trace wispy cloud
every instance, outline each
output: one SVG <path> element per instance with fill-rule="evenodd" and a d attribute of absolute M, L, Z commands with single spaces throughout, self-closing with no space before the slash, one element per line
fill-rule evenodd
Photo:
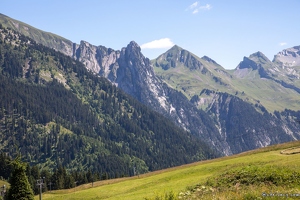
<path fill-rule="evenodd" d="M 198 1 L 195 2 L 189 6 L 188 7 L 185 11 L 190 11 L 193 13 L 191 14 L 195 14 L 197 13 L 201 10 L 209 10 L 213 7 L 209 4 L 204 5 L 200 5 Z"/>
<path fill-rule="evenodd" d="M 204 10 L 209 10 L 213 7 L 209 4 L 204 5 L 206 6 L 200 6 L 199 9 Z"/>
<path fill-rule="evenodd" d="M 192 9 L 191 10 L 197 7 L 198 6 L 198 2 L 194 2 L 194 3 L 190 5 L 188 9 Z"/>
<path fill-rule="evenodd" d="M 174 46 L 174 44 L 171 40 L 170 38 L 163 38 L 161 39 L 152 41 L 141 45 L 141 49 L 156 49 L 165 48 L 169 48 L 173 46 Z"/>
<path fill-rule="evenodd" d="M 278 44 L 280 45 L 278 46 L 284 46 L 288 44 L 286 42 L 282 42 Z"/>
<path fill-rule="evenodd" d="M 194 9 L 192 13 L 193 14 L 195 14 L 199 12 L 199 9 Z"/>

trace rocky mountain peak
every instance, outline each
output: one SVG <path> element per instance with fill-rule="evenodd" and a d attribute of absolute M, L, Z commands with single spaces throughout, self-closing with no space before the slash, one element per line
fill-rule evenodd
<path fill-rule="evenodd" d="M 260 65 L 260 66 L 269 65 L 269 66 L 273 64 L 272 63 L 262 52 L 258 51 L 259 52 L 254 53 L 249 56 L 249 60 L 250 59 Z"/>
<path fill-rule="evenodd" d="M 140 46 L 134 41 L 131 41 L 127 46 L 127 47 L 122 49 L 122 51 L 126 56 L 129 60 L 134 61 L 132 62 L 137 62 L 138 60 L 142 61 L 140 60 L 147 60 L 142 53 L 141 50 Z"/>
<path fill-rule="evenodd" d="M 258 73 L 261 78 L 265 78 L 270 77 L 265 69 L 265 68 L 272 67 L 272 63 L 264 54 L 260 52 L 257 52 L 252 54 L 248 57 L 244 57 L 243 59 L 236 68 L 234 74 L 236 77 L 243 78 L 247 76 L 251 71 L 255 71 L 258 72 Z"/>
<path fill-rule="evenodd" d="M 244 57 L 243 59 L 236 68 L 236 70 L 246 69 L 250 69 L 257 70 L 258 66 L 258 64 L 254 61 L 248 57 Z"/>
<path fill-rule="evenodd" d="M 174 59 L 177 60 L 179 59 L 181 54 L 182 54 L 182 51 L 186 51 L 185 50 L 177 45 L 174 45 L 173 47 L 164 53 L 159 56 L 158 59 L 161 60 L 166 60 L 168 61 L 172 59 L 173 61 Z M 176 66 L 171 66 L 174 67 Z"/>
<path fill-rule="evenodd" d="M 154 62 L 155 66 L 160 67 L 165 70 L 167 70 L 171 68 L 171 67 L 174 68 L 178 66 L 184 66 L 190 69 L 191 70 L 199 70 L 205 72 L 207 71 L 200 59 L 190 52 L 176 45 L 173 46 L 173 47 L 166 52 L 159 56 L 156 60 L 156 62 Z"/>
<path fill-rule="evenodd" d="M 177 51 L 178 52 L 183 50 L 183 48 L 179 47 L 181 46 L 175 45 L 168 51 Z"/>
<path fill-rule="evenodd" d="M 240 62 L 236 69 L 249 69 L 256 70 L 262 67 L 267 64 L 267 65 L 271 65 L 273 63 L 261 52 L 259 51 L 252 54 L 248 57 L 244 57 L 242 62 Z"/>
<path fill-rule="evenodd" d="M 257 58 L 262 59 L 268 61 L 270 60 L 261 52 L 259 51 L 255 53 L 254 53 L 249 56 L 250 59 L 256 59 Z"/>
<path fill-rule="evenodd" d="M 100 66 L 98 65 L 96 57 L 94 55 L 96 54 L 97 48 L 97 47 L 87 42 L 82 40 L 79 45 L 76 46 L 76 50 L 73 50 L 73 57 L 83 63 L 87 68 L 93 72 L 98 73 L 100 69 Z"/>
<path fill-rule="evenodd" d="M 273 62 L 280 63 L 282 67 L 287 67 L 300 66 L 300 46 L 294 46 L 294 47 L 282 50 L 281 52 L 277 53 L 274 57 Z"/>
<path fill-rule="evenodd" d="M 134 41 L 132 41 L 127 45 L 127 49 L 132 50 L 134 50 L 140 52 L 141 50 L 140 46 Z"/>

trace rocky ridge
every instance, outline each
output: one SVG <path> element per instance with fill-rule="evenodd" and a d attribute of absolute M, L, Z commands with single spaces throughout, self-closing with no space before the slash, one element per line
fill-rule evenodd
<path fill-rule="evenodd" d="M 237 66 L 234 72 L 234 75 L 239 78 L 243 78 L 248 75 L 252 71 L 257 71 L 260 78 L 266 78 L 271 80 L 281 85 L 282 87 L 294 90 L 298 93 L 300 93 L 300 56 L 299 51 L 297 51 L 298 47 L 294 47 L 282 51 L 275 55 L 273 61 L 270 61 L 263 53 L 259 52 L 252 54 L 248 57 L 244 57 L 243 61 Z M 299 58 L 299 64 L 298 60 Z"/>
<path fill-rule="evenodd" d="M 85 64 L 87 68 L 95 73 L 105 77 L 124 91 L 158 112 L 169 118 L 179 126 L 202 138 L 209 143 L 214 145 L 216 149 L 226 154 L 231 153 L 228 149 L 229 147 L 219 141 L 216 137 L 217 129 L 204 111 L 199 110 L 181 93 L 167 86 L 161 79 L 156 76 L 150 61 L 148 58 L 144 57 L 139 46 L 136 42 L 132 41 L 127 46 L 117 51 L 100 46 L 96 47 L 86 42 L 81 42 L 74 57 Z"/>
<path fill-rule="evenodd" d="M 300 46 L 296 46 L 286 49 L 283 50 L 274 56 L 273 62 L 277 62 L 281 64 L 282 67 L 289 67 L 300 66 Z"/>

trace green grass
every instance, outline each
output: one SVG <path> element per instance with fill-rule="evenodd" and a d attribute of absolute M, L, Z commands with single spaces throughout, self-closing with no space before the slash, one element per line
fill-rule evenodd
<path fill-rule="evenodd" d="M 160 77 L 171 87 L 181 92 L 189 99 L 196 94 L 198 95 L 204 89 L 208 89 L 221 92 L 226 92 L 235 96 L 237 91 L 238 92 L 237 96 L 250 103 L 255 104 L 259 101 L 269 112 L 278 111 L 282 111 L 285 109 L 298 110 L 299 104 L 299 94 L 291 89 L 285 88 L 279 84 L 271 80 L 265 79 L 261 79 L 257 70 L 249 71 L 247 75 L 242 78 L 238 78 L 233 75 L 234 70 L 224 70 L 228 73 L 226 75 L 222 72 L 216 71 L 217 67 L 202 61 L 204 65 L 210 72 L 206 74 L 202 74 L 200 71 L 194 70 L 190 70 L 186 67 L 180 64 L 174 68 L 170 68 L 166 71 L 159 67 L 154 66 L 155 73 Z M 213 77 L 219 77 L 222 83 L 214 81 Z M 294 81 L 292 84 L 297 86 L 299 82 Z M 242 95 L 241 95 L 243 91 L 245 93 Z M 155 60 L 152 61 L 154 64 Z"/>
<path fill-rule="evenodd" d="M 68 50 L 70 54 L 72 50 L 72 45 L 73 43 L 71 41 L 60 36 L 52 33 L 43 31 L 29 25 L 20 21 L 13 19 L 0 13 L 0 23 L 6 28 L 10 28 L 21 33 L 22 34 L 31 38 L 37 42 L 49 47 L 52 48 L 59 50 Z"/>
<path fill-rule="evenodd" d="M 195 95 L 199 95 L 200 93 L 203 89 L 222 90 L 226 91 L 231 89 L 232 88 L 228 85 L 221 85 L 212 80 L 212 76 L 207 74 L 203 74 L 199 71 L 195 70 L 191 70 L 186 67 L 182 65 L 179 65 L 175 67 L 177 68 L 171 68 L 167 70 L 163 70 L 163 69 L 158 67 L 154 67 L 155 73 L 163 79 L 168 85 L 177 90 L 182 92 L 184 94 L 190 99 L 191 97 Z M 229 82 L 226 77 L 223 77 L 222 82 L 224 78 L 225 79 L 227 80 L 224 82 Z M 209 68 L 208 64 L 206 67 Z"/>
<path fill-rule="evenodd" d="M 289 143 L 269 147 L 247 152 L 236 155 L 205 161 L 190 164 L 145 174 L 138 177 L 133 177 L 95 182 L 93 188 L 91 184 L 82 185 L 74 189 L 48 192 L 43 195 L 43 199 L 65 200 L 72 199 L 168 199 L 176 199 L 180 193 L 181 198 L 202 199 L 202 198 L 211 199 L 217 196 L 221 199 L 225 199 L 229 195 L 234 198 L 239 199 L 256 197 L 261 196 L 261 192 L 270 192 L 275 191 L 283 192 L 285 191 L 290 193 L 300 191 L 300 187 L 298 183 L 284 184 L 286 180 L 279 184 L 270 184 L 262 179 L 267 172 L 277 174 L 277 178 L 283 175 L 291 176 L 295 171 L 299 172 L 298 166 L 300 166 L 300 154 L 296 154 L 288 155 L 280 153 L 282 150 L 300 146 L 300 141 Z M 242 171 L 246 171 L 244 179 L 248 179 L 249 184 L 239 183 L 238 174 Z M 255 173 L 259 174 L 257 181 L 253 185 L 251 182 Z M 234 177 L 231 182 L 225 179 L 226 175 L 228 177 Z M 216 182 L 221 182 L 221 185 L 217 185 Z M 190 196 L 183 196 L 188 193 Z"/>

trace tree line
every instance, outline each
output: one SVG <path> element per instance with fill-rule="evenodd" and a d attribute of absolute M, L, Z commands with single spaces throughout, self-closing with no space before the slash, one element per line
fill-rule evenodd
<path fill-rule="evenodd" d="M 19 184 L 19 180 L 16 180 L 16 177 L 14 177 L 15 170 L 23 170 L 26 176 L 29 185 L 35 195 L 39 194 L 39 188 L 37 185 L 38 180 L 42 180 L 43 184 L 42 191 L 44 192 L 54 190 L 65 189 L 69 189 L 83 184 L 90 183 L 101 180 L 106 180 L 112 178 L 120 178 L 118 177 L 110 177 L 108 173 L 101 174 L 98 172 L 94 172 L 90 170 L 80 172 L 76 171 L 67 171 L 67 169 L 61 165 L 60 165 L 52 171 L 44 169 L 40 170 L 37 165 L 31 166 L 27 163 L 21 161 L 21 156 L 19 155 L 14 159 L 13 159 L 2 152 L 0 154 L 0 180 L 6 180 L 12 185 Z M 22 169 L 17 169 L 21 167 Z"/>

